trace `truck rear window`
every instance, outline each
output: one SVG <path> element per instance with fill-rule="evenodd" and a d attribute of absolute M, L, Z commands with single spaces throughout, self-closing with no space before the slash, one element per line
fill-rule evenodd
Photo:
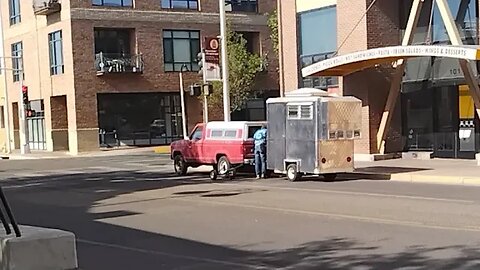
<path fill-rule="evenodd" d="M 248 139 L 253 139 L 253 137 L 256 131 L 260 129 L 261 127 L 261 125 L 256 125 L 254 126 L 248 126 Z"/>

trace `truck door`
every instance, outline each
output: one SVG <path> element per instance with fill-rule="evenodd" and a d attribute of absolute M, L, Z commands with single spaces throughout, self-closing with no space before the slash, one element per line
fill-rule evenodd
<path fill-rule="evenodd" d="M 202 159 L 201 154 L 202 156 L 202 147 L 204 139 L 203 132 L 203 126 L 197 126 L 190 136 L 186 157 L 185 157 L 188 162 L 198 162 Z"/>

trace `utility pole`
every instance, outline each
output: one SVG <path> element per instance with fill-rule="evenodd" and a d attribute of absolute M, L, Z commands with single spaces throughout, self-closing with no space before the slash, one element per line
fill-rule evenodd
<path fill-rule="evenodd" d="M 186 65 L 182 65 L 179 75 L 180 85 L 180 92 L 181 104 L 182 124 L 182 131 L 184 139 L 187 139 L 188 137 L 187 133 L 186 120 L 185 104 L 185 100 L 184 95 L 185 95 L 183 77 L 183 69 L 188 67 Z"/>
<path fill-rule="evenodd" d="M 223 90 L 223 96 L 224 118 L 225 123 L 230 121 L 230 113 L 229 78 L 228 62 L 227 41 L 226 16 L 225 11 L 225 0 L 219 0 L 220 25 L 221 37 L 221 50 L 222 68 Z"/>
<path fill-rule="evenodd" d="M 24 73 L 23 60 L 23 55 L 21 52 L 20 55 L 16 57 L 18 60 L 17 71 L 19 75 L 19 79 L 20 91 L 19 93 L 20 97 L 18 104 L 19 121 L 20 145 L 21 154 L 26 154 L 30 153 L 29 141 L 28 140 L 29 136 L 29 132 L 26 119 L 26 112 L 25 108 L 27 104 L 24 103 L 23 94 Z M 28 91 L 27 94 L 28 96 Z"/>
<path fill-rule="evenodd" d="M 3 19 L 1 7 L 0 8 L 0 32 L 1 58 L 1 66 L 0 68 L 4 70 L 4 75 L 3 73 L 4 79 L 4 117 L 6 141 L 6 153 L 9 154 L 11 153 L 11 144 L 10 123 L 10 115 L 9 104 L 10 106 L 8 91 L 7 87 L 6 72 L 5 48 L 4 43 L 4 37 L 3 24 L 2 26 Z"/>

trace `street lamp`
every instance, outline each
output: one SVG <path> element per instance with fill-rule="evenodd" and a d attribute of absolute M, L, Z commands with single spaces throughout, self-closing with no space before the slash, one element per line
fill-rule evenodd
<path fill-rule="evenodd" d="M 184 139 L 187 139 L 188 137 L 187 133 L 186 118 L 185 105 L 184 90 L 183 75 L 183 71 L 189 71 L 188 68 L 189 67 L 185 64 L 183 64 L 180 70 L 179 76 L 180 82 L 180 94 L 181 102 L 182 122 L 182 130 Z"/>

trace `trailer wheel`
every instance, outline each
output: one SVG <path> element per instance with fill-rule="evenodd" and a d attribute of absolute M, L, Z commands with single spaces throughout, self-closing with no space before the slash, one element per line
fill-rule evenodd
<path fill-rule="evenodd" d="M 181 154 L 179 154 L 174 157 L 174 169 L 176 174 L 180 176 L 185 176 L 187 173 L 188 166 L 183 157 Z"/>
<path fill-rule="evenodd" d="M 325 174 L 323 175 L 325 179 L 325 180 L 330 181 L 334 181 L 336 179 L 337 175 L 338 174 L 332 173 L 328 173 L 330 174 Z"/>
<path fill-rule="evenodd" d="M 295 164 L 291 164 L 287 166 L 287 178 L 288 180 L 293 182 L 297 181 L 301 179 L 301 175 L 298 171 L 297 169 L 297 165 Z"/>
<path fill-rule="evenodd" d="M 213 181 L 215 181 L 217 178 L 218 174 L 216 170 L 215 169 L 210 171 L 209 178 Z"/>

